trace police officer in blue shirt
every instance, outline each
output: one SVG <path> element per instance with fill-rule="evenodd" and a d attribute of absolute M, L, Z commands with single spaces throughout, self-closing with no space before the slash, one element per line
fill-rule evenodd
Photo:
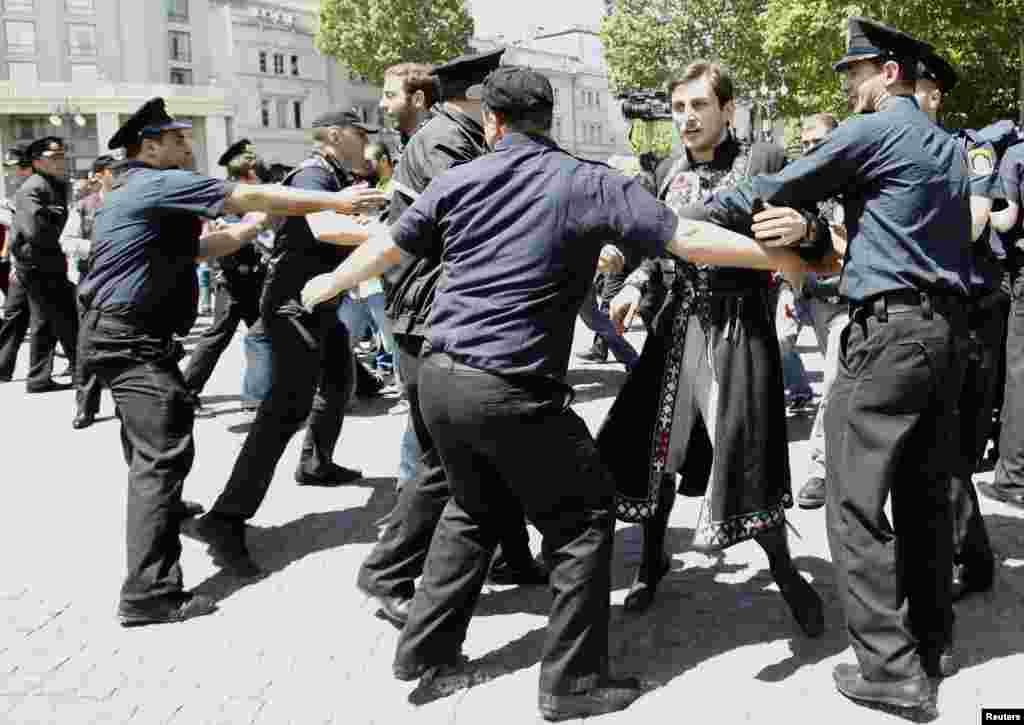
<path fill-rule="evenodd" d="M 773 205 L 790 206 L 842 194 L 849 242 L 840 290 L 851 302 L 851 321 L 843 334 L 840 368 L 826 415 L 828 462 L 827 514 L 829 540 L 850 635 L 859 665 L 838 664 L 833 675 L 839 691 L 857 702 L 930 710 L 933 692 L 928 677 L 950 673 L 952 640 L 950 476 L 958 463 L 956 408 L 966 359 L 967 336 L 965 311 L 970 269 L 970 173 L 962 146 L 922 112 L 913 96 L 918 61 L 932 51 L 931 47 L 899 31 L 871 20 L 850 17 L 846 54 L 837 64 L 853 115 L 808 154 L 775 175 L 754 178 L 750 195 Z M 749 207 L 751 201 L 734 192 L 718 204 Z M 883 509 L 892 495 L 893 524 Z"/>
<path fill-rule="evenodd" d="M 498 538 L 521 507 L 543 535 L 554 596 L 541 665 L 539 703 L 542 716 L 550 721 L 584 717 L 624 709 L 642 693 L 636 681 L 608 678 L 608 631 L 614 483 L 584 422 L 570 408 L 572 390 L 565 382 L 575 321 L 602 248 L 608 241 L 651 257 L 667 251 L 698 263 L 794 271 L 805 268 L 792 251 L 767 249 L 746 237 L 703 223 L 679 219 L 635 181 L 566 154 L 550 138 L 554 91 L 544 75 L 511 65 L 494 71 L 483 86 L 468 93 L 482 98 L 484 128 L 493 152 L 436 178 L 389 232 L 360 247 L 334 274 L 313 279 L 303 290 L 303 303 L 310 307 L 380 272 L 403 256 L 441 255 L 444 271 L 428 321 L 427 345 L 419 379 L 425 420 L 443 461 L 452 492 L 430 546 L 422 580 L 397 646 L 394 675 L 443 692 L 472 676 L 460 660 L 460 650 Z"/>
<path fill-rule="evenodd" d="M 84 375 L 95 374 L 111 392 L 121 417 L 123 450 L 130 470 L 127 500 L 127 573 L 120 593 L 119 618 L 124 626 L 176 621 L 213 612 L 215 605 L 209 598 L 183 591 L 180 558 L 181 487 L 193 461 L 193 408 L 178 364 L 184 350 L 173 336 L 187 334 L 196 318 L 198 290 L 195 269 L 197 260 L 231 254 L 256 237 L 265 219 L 201 237 L 202 218 L 260 210 L 278 216 L 301 215 L 329 209 L 345 213 L 368 210 L 381 201 L 376 193 L 337 195 L 231 183 L 180 169 L 191 162 L 190 124 L 169 117 L 162 99 L 148 100 L 110 140 L 110 148 L 126 147 L 129 157 L 96 219 L 92 268 L 78 290 L 84 312 L 79 349 Z"/>

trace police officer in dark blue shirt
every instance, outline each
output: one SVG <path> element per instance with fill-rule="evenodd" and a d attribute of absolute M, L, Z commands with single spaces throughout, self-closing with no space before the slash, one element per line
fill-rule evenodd
<path fill-rule="evenodd" d="M 668 251 L 699 263 L 770 268 L 802 265 L 789 251 L 769 250 L 740 235 L 699 222 L 680 221 L 637 182 L 566 154 L 549 138 L 554 96 L 547 78 L 526 68 L 502 67 L 469 94 L 482 97 L 484 127 L 493 152 L 436 178 L 391 230 L 392 237 L 375 238 L 355 252 L 334 274 L 312 280 L 303 291 L 303 302 L 310 307 L 385 269 L 403 256 L 441 255 L 444 271 L 428 321 L 427 352 L 419 376 L 424 417 L 444 464 L 452 492 L 433 538 L 421 582 L 397 647 L 394 675 L 404 681 L 420 677 L 442 691 L 467 676 L 459 652 L 499 536 L 521 507 L 542 533 L 554 597 L 541 665 L 539 706 L 545 719 L 562 720 L 624 709 L 641 694 L 637 681 L 608 679 L 608 623 L 614 484 L 583 421 L 570 409 L 572 390 L 565 382 L 576 315 L 587 292 L 601 248 L 608 241 L 651 257 Z"/>
<path fill-rule="evenodd" d="M 121 590 L 119 617 L 124 626 L 176 621 L 212 612 L 216 607 L 209 598 L 184 592 L 179 562 L 182 484 L 192 464 L 194 411 L 178 365 L 184 350 L 173 336 L 187 334 L 197 315 L 196 261 L 232 253 L 256 237 L 265 219 L 201 237 L 202 218 L 261 210 L 279 216 L 301 215 L 329 209 L 351 214 L 379 203 L 378 195 L 357 196 L 310 193 L 272 187 L 235 184 L 179 169 L 191 162 L 190 124 L 170 118 L 160 98 L 147 102 L 111 139 L 110 148 L 125 147 L 131 160 L 122 165 L 114 187 L 97 216 L 94 233 L 93 266 L 78 290 L 84 312 L 79 350 L 84 375 L 94 374 L 110 389 L 121 418 L 123 449 L 130 472 L 127 500 L 127 574 Z"/>
<path fill-rule="evenodd" d="M 834 67 L 846 76 L 843 86 L 854 114 L 811 152 L 775 175 L 755 177 L 750 194 L 774 205 L 789 206 L 842 194 L 849 242 L 840 290 L 851 302 L 851 322 L 843 334 L 840 368 L 826 415 L 828 466 L 827 512 L 829 541 L 857 665 L 838 665 L 833 675 L 839 691 L 858 702 L 881 703 L 912 709 L 930 708 L 933 694 L 928 675 L 948 674 L 953 664 L 948 652 L 952 644 L 950 477 L 958 458 L 956 406 L 963 377 L 967 339 L 965 309 L 970 269 L 970 173 L 962 146 L 922 112 L 913 96 L 918 61 L 933 49 L 899 31 L 863 18 L 850 18 L 846 55 Z M 891 525 L 883 509 L 891 494 L 894 521 Z M 741 204 L 734 193 L 728 204 Z"/>

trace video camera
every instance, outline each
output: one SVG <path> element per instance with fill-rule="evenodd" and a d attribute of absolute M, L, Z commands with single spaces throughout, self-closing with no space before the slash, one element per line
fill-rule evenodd
<path fill-rule="evenodd" d="M 618 97 L 621 101 L 621 111 L 625 119 L 649 121 L 660 120 L 671 120 L 671 107 L 667 94 L 663 92 L 643 90 L 625 93 Z"/>

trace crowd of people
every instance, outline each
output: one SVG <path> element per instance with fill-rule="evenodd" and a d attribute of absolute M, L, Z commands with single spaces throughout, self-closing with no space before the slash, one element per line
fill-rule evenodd
<path fill-rule="evenodd" d="M 786 509 L 823 507 L 837 586 L 856 663 L 835 667 L 835 687 L 854 702 L 915 716 L 935 712 L 936 679 L 956 674 L 953 601 L 992 586 L 996 566 L 972 477 L 991 439 L 996 482 L 976 489 L 992 499 L 1024 508 L 1024 406 L 1022 302 L 1024 143 L 1012 122 L 950 133 L 937 122 L 958 73 L 932 46 L 868 18 L 850 17 L 846 53 L 836 64 L 852 114 L 843 122 L 824 112 L 804 120 L 801 157 L 789 161 L 778 145 L 738 139 L 733 127 L 737 91 L 726 69 L 711 61 L 694 61 L 667 88 L 682 147 L 650 171 L 634 176 L 566 154 L 550 137 L 555 96 L 548 78 L 533 69 L 501 65 L 502 51 L 463 56 L 436 67 L 404 62 L 387 70 L 380 106 L 401 134 L 397 149 L 370 138 L 379 131 L 351 112 L 327 112 L 313 121 L 311 155 L 294 169 L 272 165 L 244 138 L 220 157 L 226 180 L 194 173 L 189 123 L 170 117 L 161 98 L 148 101 L 110 139 L 77 203 L 70 204 L 62 139 L 48 136 L 11 152 L 7 165 L 23 178 L 5 224 L 10 267 L 0 339 L 0 380 L 11 381 L 20 343 L 31 328 L 27 393 L 76 389 L 75 429 L 94 424 L 103 388 L 113 397 L 128 471 L 127 568 L 117 612 L 123 626 L 176 622 L 216 611 L 216 601 L 182 588 L 180 533 L 205 541 L 215 562 L 233 577 L 263 576 L 246 543 L 246 524 L 258 511 L 289 440 L 306 428 L 294 480 L 306 486 L 346 486 L 363 476 L 333 459 L 353 390 L 378 390 L 392 370 L 409 420 L 399 445 L 398 499 L 355 583 L 399 629 L 393 675 L 447 693 L 474 678 L 461 648 L 484 582 L 549 587 L 553 597 L 540 670 L 538 710 L 553 722 L 625 709 L 646 690 L 637 678 L 612 678 L 607 641 L 615 519 L 642 525 L 643 555 L 623 607 L 637 617 L 650 607 L 671 565 L 665 539 L 676 494 L 701 497 L 693 546 L 716 551 L 754 539 L 802 635 L 820 637 L 826 628 L 821 595 L 799 572 L 787 546 Z M 194 455 L 193 424 L 205 384 L 243 321 L 247 362 L 242 394 L 255 413 L 232 472 L 209 511 L 181 496 Z M 566 378 L 577 314 L 598 334 L 582 360 L 602 363 L 610 350 L 629 374 L 595 437 L 571 407 L 575 395 Z M 803 324 L 812 327 L 826 362 L 822 393 L 811 434 L 811 475 L 793 496 L 785 418 L 813 398 L 794 343 Z M 213 317 L 182 371 L 183 338 L 194 327 L 200 302 L 197 263 L 215 270 Z M 368 327 L 377 331 L 377 352 L 369 368 L 352 351 Z M 73 383 L 57 383 L 51 370 L 58 342 L 72 367 Z M 638 315 L 648 332 L 639 353 L 622 335 Z M 527 523 L 543 535 L 540 556 L 530 551 Z"/>

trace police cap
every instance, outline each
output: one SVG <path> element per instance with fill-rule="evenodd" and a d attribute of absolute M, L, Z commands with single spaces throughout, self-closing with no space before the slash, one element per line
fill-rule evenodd
<path fill-rule="evenodd" d="M 193 127 L 190 122 L 176 120 L 167 113 L 164 98 L 156 97 L 148 101 L 133 114 L 119 129 L 111 138 L 108 143 L 108 148 L 112 150 L 138 144 L 143 137 L 156 136 L 166 131 L 189 129 Z"/>
<path fill-rule="evenodd" d="M 438 97 L 441 101 L 465 97 L 468 88 L 483 82 L 487 75 L 499 67 L 504 48 L 480 54 L 463 55 L 435 68 L 432 75 L 437 79 L 438 91 Z"/>
<path fill-rule="evenodd" d="M 65 149 L 64 143 L 62 138 L 54 136 L 47 136 L 32 141 L 27 147 L 24 154 L 25 158 L 31 161 L 49 157 L 57 153 L 63 153 Z"/>
<path fill-rule="evenodd" d="M 925 79 L 934 82 L 942 93 L 948 93 L 956 84 L 958 80 L 958 75 L 950 63 L 933 51 L 919 61 L 917 73 L 919 79 Z"/>
<path fill-rule="evenodd" d="M 889 60 L 918 60 L 933 52 L 933 47 L 905 33 L 868 18 L 858 17 L 849 17 L 848 24 L 845 55 L 834 66 L 834 70 L 842 71 L 855 62 L 868 59 Z M 908 81 L 916 72 L 916 63 L 907 68 Z"/>
<path fill-rule="evenodd" d="M 5 154 L 3 165 L 8 168 L 17 166 L 26 167 L 31 165 L 30 161 L 25 155 L 25 144 L 16 144 L 8 148 Z"/>
<path fill-rule="evenodd" d="M 252 150 L 251 148 L 253 145 L 249 139 L 243 138 L 231 145 L 219 158 L 217 162 L 219 166 L 226 167 L 236 158 Z"/>
<path fill-rule="evenodd" d="M 114 155 L 101 155 L 93 162 L 91 170 L 94 175 L 105 171 L 111 168 L 116 162 Z"/>
<path fill-rule="evenodd" d="M 334 127 L 342 128 L 347 127 L 354 127 L 362 130 L 370 134 L 376 133 L 380 130 L 376 127 L 368 124 L 361 119 L 359 115 L 352 111 L 329 111 L 316 118 L 311 124 L 313 128 Z"/>
<path fill-rule="evenodd" d="M 483 101 L 489 109 L 519 117 L 533 115 L 554 109 L 554 96 L 551 84 L 547 77 L 532 69 L 520 66 L 505 66 L 492 71 L 482 84 L 474 85 L 466 91 L 467 98 Z"/>

